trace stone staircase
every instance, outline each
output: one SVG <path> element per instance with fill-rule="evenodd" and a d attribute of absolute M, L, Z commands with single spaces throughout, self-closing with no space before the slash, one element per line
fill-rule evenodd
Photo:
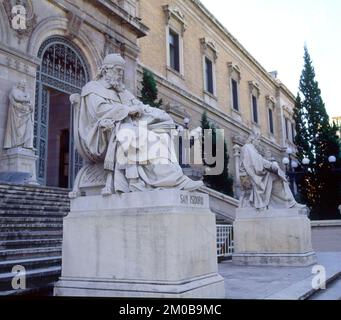
<path fill-rule="evenodd" d="M 57 280 L 60 275 L 61 269 L 62 220 L 64 216 L 68 213 L 70 206 L 70 202 L 68 198 L 68 190 L 64 189 L 56 188 L 33 186 L 25 186 L 6 184 L 0 184 L 0 295 L 7 295 L 29 293 L 37 291 L 47 290 L 52 287 L 53 282 Z M 26 290 L 13 290 L 12 285 L 12 280 L 15 274 L 12 274 L 12 268 L 17 265 L 26 267 Z"/>

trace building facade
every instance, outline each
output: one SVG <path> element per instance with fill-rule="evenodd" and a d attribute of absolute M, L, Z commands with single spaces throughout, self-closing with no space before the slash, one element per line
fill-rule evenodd
<path fill-rule="evenodd" d="M 191 128 L 199 126 L 202 113 L 206 110 L 210 121 L 215 123 L 219 128 L 224 129 L 230 157 L 229 171 L 236 177 L 238 169 L 239 148 L 250 131 L 262 133 L 262 145 L 264 153 L 280 162 L 288 146 L 294 148 L 293 140 L 294 132 L 293 110 L 295 97 L 277 78 L 276 72 L 268 73 L 252 56 L 217 20 L 198 0 L 140 0 L 140 18 L 150 29 L 148 36 L 138 40 L 141 53 L 139 57 L 140 67 L 140 75 L 143 68 L 149 69 L 155 74 L 160 96 L 163 100 L 165 109 L 173 115 L 176 122 L 181 126 L 184 118 L 191 118 Z"/>
<path fill-rule="evenodd" d="M 36 157 L 36 171 L 38 183 L 45 186 L 70 188 L 82 162 L 73 145 L 72 132 L 72 114 L 68 95 L 80 91 L 84 84 L 95 77 L 102 58 L 109 52 L 120 52 L 127 61 L 125 81 L 128 89 L 137 94 L 143 68 L 151 70 L 156 78 L 160 95 L 164 103 L 163 107 L 171 114 L 180 126 L 185 118 L 191 119 L 190 128 L 199 126 L 202 113 L 206 110 L 210 121 L 214 122 L 219 128 L 224 129 L 230 157 L 230 172 L 236 177 L 238 170 L 238 149 L 251 130 L 262 133 L 263 152 L 280 161 L 287 146 L 292 146 L 294 127 L 292 117 L 294 97 L 284 85 L 272 74 L 268 73 L 246 50 L 208 11 L 198 0 L 99 0 L 95 1 L 81 0 L 48 0 L 44 1 L 30 0 L 19 1 L 25 10 L 25 28 L 18 29 L 13 22 L 21 12 L 12 9 L 18 4 L 15 0 L 0 0 L 0 147 L 4 140 L 9 102 L 9 93 L 12 87 L 21 80 L 25 80 L 34 106 L 34 145 Z"/>
<path fill-rule="evenodd" d="M 81 160 L 73 145 L 72 133 L 72 114 L 69 99 L 70 94 L 79 93 L 83 85 L 94 78 L 105 54 L 115 52 L 121 53 L 127 61 L 126 74 L 126 85 L 132 92 L 136 91 L 136 72 L 139 49 L 137 45 L 137 39 L 147 34 L 148 29 L 138 18 L 138 6 L 136 0 L 99 0 L 95 1 L 77 0 L 25 0 L 21 1 L 9 0 L 0 0 L 0 145 L 2 150 L 4 139 L 9 102 L 9 93 L 14 85 L 22 80 L 26 81 L 28 94 L 34 107 L 34 146 L 37 159 L 36 164 L 38 183 L 44 186 L 62 187 L 67 188 L 72 186 L 74 177 L 81 164 Z"/>

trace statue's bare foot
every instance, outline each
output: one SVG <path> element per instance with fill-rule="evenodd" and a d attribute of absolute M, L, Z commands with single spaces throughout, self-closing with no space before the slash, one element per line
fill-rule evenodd
<path fill-rule="evenodd" d="M 109 187 L 104 187 L 101 191 L 101 195 L 105 197 L 105 196 L 109 196 L 112 195 L 112 189 Z"/>

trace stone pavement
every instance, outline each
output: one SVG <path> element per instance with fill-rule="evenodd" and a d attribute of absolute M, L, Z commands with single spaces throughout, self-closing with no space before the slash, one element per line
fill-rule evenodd
<path fill-rule="evenodd" d="M 226 294 L 226 298 L 231 299 L 274 299 L 293 300 L 306 299 L 316 292 L 312 287 L 312 280 L 316 275 L 312 273 L 312 266 L 308 267 L 252 267 L 248 266 L 244 267 L 233 265 L 231 259 L 220 263 L 218 266 L 220 275 L 224 277 L 225 281 Z M 325 267 L 327 276 L 327 290 L 328 288 L 328 282 L 341 276 L 341 252 L 317 252 L 318 263 Z"/>
<path fill-rule="evenodd" d="M 341 298 L 341 280 L 327 284 L 327 289 L 313 295 L 316 291 L 312 289 L 311 281 L 315 275 L 312 272 L 312 267 L 246 267 L 234 266 L 231 261 L 225 261 L 218 265 L 220 274 L 225 278 L 226 298 L 233 299 L 305 299 L 310 297 L 312 299 L 337 299 Z M 316 228 L 312 228 L 312 242 L 314 250 L 317 251 L 318 263 L 326 268 L 327 278 L 330 281 L 337 278 L 341 279 L 341 227 L 320 227 Z"/>

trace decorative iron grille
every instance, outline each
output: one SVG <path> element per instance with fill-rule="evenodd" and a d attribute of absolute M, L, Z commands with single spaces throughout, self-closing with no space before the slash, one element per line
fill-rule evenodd
<path fill-rule="evenodd" d="M 70 95 L 74 93 L 80 93 L 82 88 L 89 80 L 88 68 L 79 50 L 69 41 L 61 37 L 51 37 L 44 41 L 39 50 L 38 56 L 41 60 L 41 64 L 37 70 L 36 95 L 35 113 L 34 118 L 35 122 L 34 131 L 34 146 L 38 155 L 37 178 L 42 185 L 46 185 L 46 172 L 47 158 L 48 138 L 49 104 L 49 88 L 57 90 Z M 74 146 L 72 133 L 73 129 L 72 113 L 70 109 L 70 146 L 69 189 L 73 186 L 74 179 L 77 173 L 82 166 L 82 160 Z"/>

